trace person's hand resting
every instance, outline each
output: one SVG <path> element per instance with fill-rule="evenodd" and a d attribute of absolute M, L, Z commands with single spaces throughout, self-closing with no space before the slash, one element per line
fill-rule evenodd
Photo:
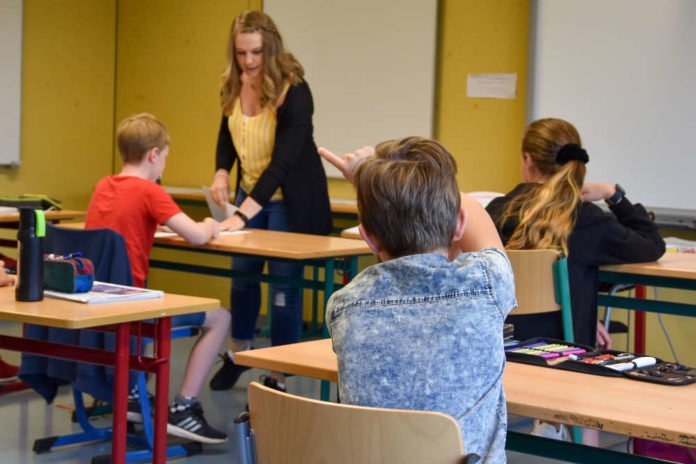
<path fill-rule="evenodd" d="M 337 168 L 352 185 L 353 182 L 353 174 L 355 169 L 362 161 L 371 156 L 374 156 L 375 152 L 374 148 L 370 146 L 364 146 L 351 153 L 347 153 L 340 157 L 322 146 L 318 148 L 318 154 L 327 161 Z"/>
<path fill-rule="evenodd" d="M 243 229 L 245 227 L 245 223 L 243 221 L 240 217 L 236 215 L 232 215 L 222 222 L 220 224 L 220 231 L 235 231 Z"/>
<path fill-rule="evenodd" d="M 603 183 L 586 183 L 582 186 L 581 195 L 583 201 L 593 202 L 607 199 L 613 196 L 616 192 L 615 184 Z"/>
<path fill-rule="evenodd" d="M 612 347 L 612 340 L 610 335 L 607 330 L 601 322 L 597 320 L 596 337 L 596 348 L 599 349 L 610 350 Z"/>

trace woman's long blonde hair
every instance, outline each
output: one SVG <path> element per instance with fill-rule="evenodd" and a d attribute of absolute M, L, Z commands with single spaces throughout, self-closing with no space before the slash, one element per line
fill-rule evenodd
<path fill-rule="evenodd" d="M 275 24 L 269 16 L 261 12 L 255 11 L 245 11 L 234 19 L 229 36 L 227 51 L 227 66 L 222 75 L 222 81 L 220 98 L 222 111 L 228 116 L 231 112 L 234 100 L 239 96 L 241 88 L 240 69 L 236 60 L 235 39 L 237 34 L 242 33 L 258 32 L 262 34 L 263 54 L 263 82 L 261 92 L 261 103 L 264 107 L 269 104 L 275 105 L 282 93 L 286 82 L 295 85 L 302 81 L 304 69 L 292 54 L 284 50 L 282 39 Z"/>
<path fill-rule="evenodd" d="M 530 157 L 535 168 L 546 180 L 513 199 L 506 208 L 500 220 L 500 224 L 513 218 L 518 218 L 518 224 L 507 244 L 509 249 L 556 249 L 568 255 L 568 238 L 575 225 L 577 210 L 581 202 L 581 190 L 586 172 L 585 161 L 579 160 L 571 160 L 561 164 L 557 159 L 558 152 L 568 144 L 581 145 L 580 135 L 573 125 L 561 119 L 549 118 L 535 121 L 529 125 L 525 132 L 522 143 L 522 152 Z"/>

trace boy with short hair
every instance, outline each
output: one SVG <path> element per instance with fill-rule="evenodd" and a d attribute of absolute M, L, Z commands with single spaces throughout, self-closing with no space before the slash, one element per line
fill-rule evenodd
<path fill-rule="evenodd" d="M 506 407 L 502 383 L 505 361 L 503 346 L 503 321 L 515 304 L 513 274 L 492 221 L 477 202 L 460 193 L 456 181 L 456 163 L 444 147 L 436 141 L 417 137 L 380 143 L 374 150 L 368 147 L 340 158 L 321 148 L 320 154 L 335 165 L 354 183 L 357 193 L 361 234 L 381 262 L 364 270 L 345 287 L 333 294 L 327 306 L 326 319 L 338 359 L 340 399 L 345 403 L 364 406 L 439 411 L 451 415 L 460 423 L 466 452 L 480 456 L 482 462 L 505 462 Z"/>
<path fill-rule="evenodd" d="M 203 244 L 220 233 L 220 224 L 208 217 L 203 222 L 195 222 L 181 210 L 168 193 L 156 181 L 162 176 L 169 150 L 169 136 L 163 124 L 150 114 L 142 113 L 127 118 L 120 123 L 117 132 L 117 141 L 123 164 L 121 174 L 104 177 L 97 184 L 87 211 L 86 228 L 109 228 L 118 232 L 124 237 L 131 266 L 134 286 L 143 287 L 149 270 L 149 257 L 158 225 L 164 224 L 192 244 Z M 207 424 L 197 398 L 203 383 L 216 358 L 229 329 L 230 318 L 227 310 L 220 308 L 216 310 L 172 317 L 172 326 L 201 326 L 201 335 L 192 349 L 179 393 L 169 407 L 168 430 L 170 434 L 205 443 L 221 443 L 227 440 L 226 434 L 213 428 Z M 132 392 L 128 417 L 136 420 L 141 417 L 136 392 Z"/>

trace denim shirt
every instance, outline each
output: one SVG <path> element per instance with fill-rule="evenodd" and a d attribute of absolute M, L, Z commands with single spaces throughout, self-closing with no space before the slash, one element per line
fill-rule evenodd
<path fill-rule="evenodd" d="M 439 411 L 453 416 L 460 423 L 465 452 L 478 454 L 483 462 L 505 462 L 505 441 L 507 424 L 506 407 L 502 383 L 505 361 L 503 346 L 503 321 L 515 304 L 514 280 L 509 261 L 501 251 L 492 248 L 461 255 L 452 261 L 439 254 L 412 255 L 377 264 L 366 269 L 344 288 L 334 293 L 328 304 L 326 315 L 338 361 L 340 399 L 346 404 L 388 408 Z"/>

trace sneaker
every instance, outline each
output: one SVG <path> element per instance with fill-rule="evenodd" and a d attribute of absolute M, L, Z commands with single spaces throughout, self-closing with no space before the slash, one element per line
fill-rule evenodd
<path fill-rule="evenodd" d="M 143 423 L 142 415 L 141 406 L 139 397 L 129 395 L 128 399 L 127 410 L 127 421 L 138 423 Z M 150 404 L 150 411 L 154 413 L 153 405 L 154 397 L 148 391 L 148 400 Z"/>
<path fill-rule="evenodd" d="M 219 356 L 223 359 L 223 364 L 211 380 L 209 385 L 210 385 L 211 390 L 228 390 L 234 387 L 234 386 L 243 372 L 251 368 L 250 367 L 237 365 L 233 362 L 228 353 Z"/>
<path fill-rule="evenodd" d="M 284 393 L 287 393 L 287 388 L 285 384 L 279 382 L 273 377 L 261 375 L 259 379 L 263 385 L 269 388 L 277 390 Z"/>
<path fill-rule="evenodd" d="M 563 424 L 552 423 L 538 420 L 534 420 L 534 425 L 532 430 L 529 434 L 533 435 L 562 441 L 570 441 L 570 433 L 568 427 Z"/>
<path fill-rule="evenodd" d="M 227 435 L 209 426 L 204 417 L 202 408 L 198 402 L 194 404 L 187 406 L 179 404 L 174 404 L 170 405 L 168 415 L 167 433 L 175 436 L 208 444 L 213 444 L 224 443 L 227 439 Z"/>
<path fill-rule="evenodd" d="M 17 374 L 18 376 L 19 367 L 7 363 L 0 358 L 0 382 L 7 382 L 14 381 L 18 379 Z"/>

